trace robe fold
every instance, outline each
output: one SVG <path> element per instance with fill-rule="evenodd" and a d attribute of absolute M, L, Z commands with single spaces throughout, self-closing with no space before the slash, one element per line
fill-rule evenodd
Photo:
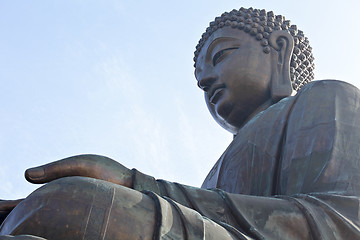
<path fill-rule="evenodd" d="M 135 222 L 143 217 L 137 215 L 135 209 L 155 216 L 155 226 L 145 226 L 154 229 L 152 239 L 185 239 L 189 240 L 204 239 L 322 239 L 327 240 L 360 239 L 360 90 L 345 82 L 324 80 L 312 82 L 306 85 L 294 96 L 283 99 L 255 116 L 242 127 L 232 142 L 210 171 L 201 188 L 197 188 L 156 179 L 133 169 L 133 190 L 100 180 L 80 177 L 63 178 L 52 182 L 38 189 L 15 208 L 16 214 L 10 213 L 0 228 L 0 234 L 21 234 L 26 233 L 41 236 L 42 233 L 52 234 L 49 239 L 61 239 L 62 234 L 66 235 L 63 226 L 52 222 L 50 227 L 40 221 L 43 215 L 56 215 L 59 222 L 66 224 L 71 214 L 73 224 L 64 225 L 73 229 L 73 239 L 117 239 L 122 228 L 127 229 L 139 227 Z M 125 220 L 123 213 L 131 214 Z M 68 210 L 67 206 L 76 207 Z"/>
<path fill-rule="evenodd" d="M 360 239 L 360 218 L 359 214 L 360 190 L 360 91 L 351 85 L 341 81 L 323 80 L 310 83 L 303 87 L 295 96 L 286 98 L 258 114 L 242 127 L 232 142 L 211 170 L 200 189 L 156 179 L 136 172 L 134 190 L 150 190 L 158 194 L 150 194 L 153 198 L 163 202 L 161 206 L 168 205 L 176 209 L 182 221 L 180 228 L 198 227 L 187 231 L 189 235 L 183 239 L 194 239 L 190 232 L 204 229 L 197 239 L 219 239 L 206 234 L 208 218 L 215 224 L 218 233 L 225 229 L 229 234 L 221 239 Z M 199 214 L 196 225 L 185 217 L 194 213 Z M 159 235 L 165 239 L 172 239 L 170 231 Z M 163 221 L 161 226 L 165 226 L 173 221 Z M 146 182 L 146 189 L 141 185 Z M 157 211 L 162 212 L 162 207 Z"/>

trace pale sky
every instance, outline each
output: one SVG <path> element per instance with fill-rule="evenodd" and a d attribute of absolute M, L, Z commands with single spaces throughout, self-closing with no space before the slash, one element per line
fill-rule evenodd
<path fill-rule="evenodd" d="M 307 35 L 314 50 L 316 68 L 315 79 L 340 79 L 360 87 L 360 81 L 357 75 L 360 54 L 359 33 L 360 20 L 357 16 L 360 5 L 357 0 L 331 1 L 293 1 L 275 0 L 271 1 L 207 0 L 200 1 L 188 0 L 179 1 L 69 0 L 0 0 L 0 103 L 0 199 L 12 199 L 25 197 L 39 186 L 26 182 L 23 175 L 27 168 L 74 155 L 88 153 L 104 155 L 113 158 L 129 168 L 135 168 L 155 177 L 199 187 L 210 169 L 231 141 L 232 136 L 216 124 L 207 110 L 201 90 L 197 88 L 193 72 L 193 52 L 201 35 L 212 20 L 223 12 L 242 7 L 264 8 L 277 14 L 282 14 Z"/>

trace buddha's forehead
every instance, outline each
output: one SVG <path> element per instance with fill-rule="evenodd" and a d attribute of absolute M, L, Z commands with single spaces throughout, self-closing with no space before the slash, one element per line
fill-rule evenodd
<path fill-rule="evenodd" d="M 254 43 L 256 43 L 255 39 L 253 39 L 250 35 L 239 29 L 235 28 L 233 28 L 229 26 L 230 27 L 225 27 L 217 29 L 217 30 L 210 35 L 201 49 L 198 56 L 196 66 L 199 66 L 203 64 L 205 60 L 206 54 L 208 53 L 209 47 L 212 49 L 218 44 L 224 44 L 224 42 L 228 42 L 230 45 L 232 40 L 234 41 L 241 42 L 254 41 Z"/>

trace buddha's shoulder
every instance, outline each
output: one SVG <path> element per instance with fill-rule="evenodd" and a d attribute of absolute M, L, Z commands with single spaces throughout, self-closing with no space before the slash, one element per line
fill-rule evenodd
<path fill-rule="evenodd" d="M 338 80 L 316 80 L 308 83 L 299 90 L 295 96 L 288 97 L 283 99 L 268 109 L 268 110 L 273 112 L 280 108 L 281 112 L 283 107 L 286 111 L 290 111 L 292 115 L 307 112 L 311 114 L 309 115 L 315 116 L 317 112 L 321 109 L 322 111 L 341 108 L 344 109 L 352 109 L 352 111 L 360 109 L 360 90 L 352 84 Z"/>
<path fill-rule="evenodd" d="M 310 95 L 314 97 L 318 97 L 321 98 L 325 96 L 329 96 L 330 98 L 331 93 L 334 94 L 345 94 L 349 93 L 354 94 L 360 94 L 360 90 L 358 88 L 351 84 L 343 81 L 337 80 L 317 80 L 309 83 L 302 87 L 300 91 L 297 94 L 298 97 L 302 95 Z"/>
<path fill-rule="evenodd" d="M 292 115 L 308 113 L 307 116 L 313 119 L 318 118 L 322 118 L 321 116 L 329 115 L 331 113 L 341 114 L 339 112 L 350 112 L 354 113 L 359 111 L 360 101 L 360 90 L 356 87 L 346 82 L 337 80 L 321 80 L 317 81 L 313 81 L 302 87 L 300 91 L 292 98 L 291 107 L 291 113 Z"/>

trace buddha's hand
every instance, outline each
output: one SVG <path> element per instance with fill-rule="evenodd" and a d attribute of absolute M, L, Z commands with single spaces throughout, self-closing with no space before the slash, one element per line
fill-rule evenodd
<path fill-rule="evenodd" d="M 46 183 L 56 179 L 72 176 L 83 176 L 103 180 L 121 185 L 127 187 L 132 187 L 132 171 L 114 160 L 104 156 L 87 154 L 89 155 L 80 155 L 67 158 L 37 167 L 26 169 L 25 176 L 28 181 L 32 183 Z"/>
<path fill-rule="evenodd" d="M 14 236 L 6 235 L 2 235 L 4 236 L 0 236 L 0 240 L 46 240 L 45 238 L 29 235 L 20 235 Z"/>

